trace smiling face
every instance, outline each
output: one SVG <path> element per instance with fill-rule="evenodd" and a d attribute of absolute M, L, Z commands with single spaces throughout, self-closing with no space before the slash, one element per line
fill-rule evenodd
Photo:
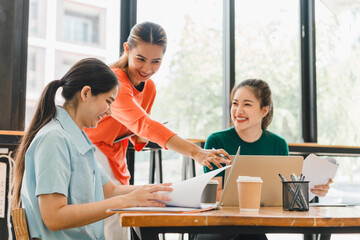
<path fill-rule="evenodd" d="M 249 134 L 253 134 L 251 133 L 257 134 L 262 131 L 261 126 L 262 120 L 267 114 L 269 110 L 269 106 L 265 106 L 261 108 L 261 104 L 259 99 L 257 99 L 252 91 L 249 87 L 242 87 L 237 89 L 234 95 L 232 102 L 231 109 L 231 118 L 235 128 L 238 133 L 243 132 Z"/>
<path fill-rule="evenodd" d="M 134 86 L 138 85 L 142 82 L 144 82 L 150 78 L 153 74 L 157 72 L 160 67 L 164 53 L 164 49 L 162 46 L 154 44 L 146 43 L 140 42 L 142 43 L 137 44 L 135 48 L 129 49 L 128 43 L 124 43 L 124 47 L 125 51 L 128 56 L 128 73 L 130 80 Z"/>
<path fill-rule="evenodd" d="M 107 115 L 111 115 L 111 104 L 115 99 L 118 92 L 118 85 L 108 92 L 99 94 L 95 96 L 91 94 L 91 90 L 84 91 L 86 92 L 81 91 L 81 97 L 83 101 L 79 104 L 78 109 L 76 116 L 77 121 L 75 121 L 81 130 L 85 127 L 90 128 L 95 128 L 100 120 Z"/>

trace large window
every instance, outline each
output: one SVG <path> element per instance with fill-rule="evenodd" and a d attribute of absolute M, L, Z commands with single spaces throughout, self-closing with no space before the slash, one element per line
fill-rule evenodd
<path fill-rule="evenodd" d="M 252 1 L 235 1 L 235 54 L 236 84 L 243 80 L 250 78 L 255 78 L 264 80 L 269 84 L 273 94 L 274 110 L 274 118 L 268 129 L 283 137 L 289 142 L 301 142 L 301 119 L 300 114 L 301 104 L 300 99 L 301 95 L 300 88 L 300 69 L 299 7 L 298 2 L 294 1 L 282 0 L 269 1 L 265 0 L 254 0 Z"/>
<path fill-rule="evenodd" d="M 360 4 L 351 4 L 351 1 L 322 1 L 316 0 L 316 64 L 317 78 L 318 142 L 322 144 L 339 145 L 360 145 L 360 131 L 359 127 L 360 117 L 360 93 L 359 95 L 360 84 Z"/>
<path fill-rule="evenodd" d="M 73 64 L 83 58 L 90 57 L 94 57 L 102 60 L 107 63 L 115 61 L 119 56 L 119 32 L 113 29 L 119 29 L 120 21 L 120 2 L 116 0 L 88 1 L 81 1 L 59 0 L 55 1 L 35 0 L 30 0 L 28 54 L 27 87 L 26 100 L 26 126 L 29 124 L 34 112 L 35 107 L 41 92 L 47 83 L 55 79 L 61 78 Z M 58 95 L 57 100 L 61 104 L 61 99 Z"/>

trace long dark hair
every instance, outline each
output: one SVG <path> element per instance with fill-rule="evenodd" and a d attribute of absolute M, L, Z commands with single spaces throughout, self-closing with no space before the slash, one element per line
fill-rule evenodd
<path fill-rule="evenodd" d="M 158 24 L 151 22 L 143 22 L 137 24 L 132 28 L 127 40 L 128 45 L 130 51 L 134 48 L 140 43 L 148 43 L 158 45 L 163 47 L 163 51 L 166 51 L 167 42 L 167 38 L 165 30 Z M 120 58 L 115 62 L 110 65 L 110 67 L 119 68 L 127 72 L 128 62 L 128 56 L 123 52 Z"/>
<path fill-rule="evenodd" d="M 241 82 L 232 89 L 230 99 L 231 99 L 230 103 L 232 103 L 234 96 L 235 92 L 239 89 L 243 87 L 247 87 L 252 91 L 255 96 L 260 102 L 260 107 L 262 108 L 266 106 L 269 106 L 269 111 L 267 115 L 262 119 L 262 129 L 266 129 L 270 124 L 272 120 L 273 116 L 273 108 L 274 110 L 273 104 L 271 90 L 268 84 L 264 81 L 260 79 L 248 79 Z"/>
<path fill-rule="evenodd" d="M 99 60 L 94 58 L 86 58 L 74 64 L 66 74 L 59 80 L 51 81 L 44 89 L 40 98 L 33 118 L 19 145 L 15 155 L 14 174 L 14 178 L 12 207 L 15 208 L 19 207 L 21 201 L 20 197 L 20 193 L 25 166 L 25 154 L 29 146 L 39 130 L 45 125 L 54 117 L 56 112 L 55 95 L 59 87 L 63 87 L 62 94 L 65 100 L 65 104 L 74 98 L 75 95 L 85 86 L 89 86 L 91 89 L 91 93 L 95 96 L 109 91 L 119 84 L 116 76 L 106 64 Z"/>

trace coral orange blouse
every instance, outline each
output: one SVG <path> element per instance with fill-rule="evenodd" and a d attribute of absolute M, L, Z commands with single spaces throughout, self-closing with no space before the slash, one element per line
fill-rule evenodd
<path fill-rule="evenodd" d="M 115 101 L 111 104 L 112 115 L 104 117 L 98 124 L 97 128 L 86 128 L 85 132 L 91 140 L 107 157 L 113 172 L 117 179 L 124 185 L 129 183 L 130 175 L 127 168 L 126 157 L 128 138 L 114 144 L 115 140 L 124 136 L 134 133 L 151 141 L 156 143 L 165 148 L 166 142 L 176 134 L 160 123 L 151 119 L 149 115 L 156 95 L 156 90 L 154 82 L 150 79 L 146 80 L 143 90 L 140 92 L 133 86 L 125 72 L 118 68 L 113 68 L 114 73 L 117 75 L 119 82 L 119 91 Z M 130 138 L 134 146 L 136 151 L 140 151 L 144 148 L 146 144 L 140 144 L 135 142 L 135 137 Z"/>

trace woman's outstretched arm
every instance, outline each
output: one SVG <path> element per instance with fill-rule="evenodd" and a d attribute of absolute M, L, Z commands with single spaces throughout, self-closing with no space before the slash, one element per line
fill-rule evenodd
<path fill-rule="evenodd" d="M 207 150 L 203 149 L 197 145 L 176 135 L 174 135 L 167 141 L 166 146 L 167 148 L 177 152 L 181 154 L 192 158 L 200 164 L 209 168 L 212 169 L 211 163 L 215 164 L 218 168 L 222 167 L 220 163 L 231 164 L 230 157 L 228 153 L 224 149 L 212 150 Z M 222 157 L 221 155 L 225 156 L 227 158 Z"/>

